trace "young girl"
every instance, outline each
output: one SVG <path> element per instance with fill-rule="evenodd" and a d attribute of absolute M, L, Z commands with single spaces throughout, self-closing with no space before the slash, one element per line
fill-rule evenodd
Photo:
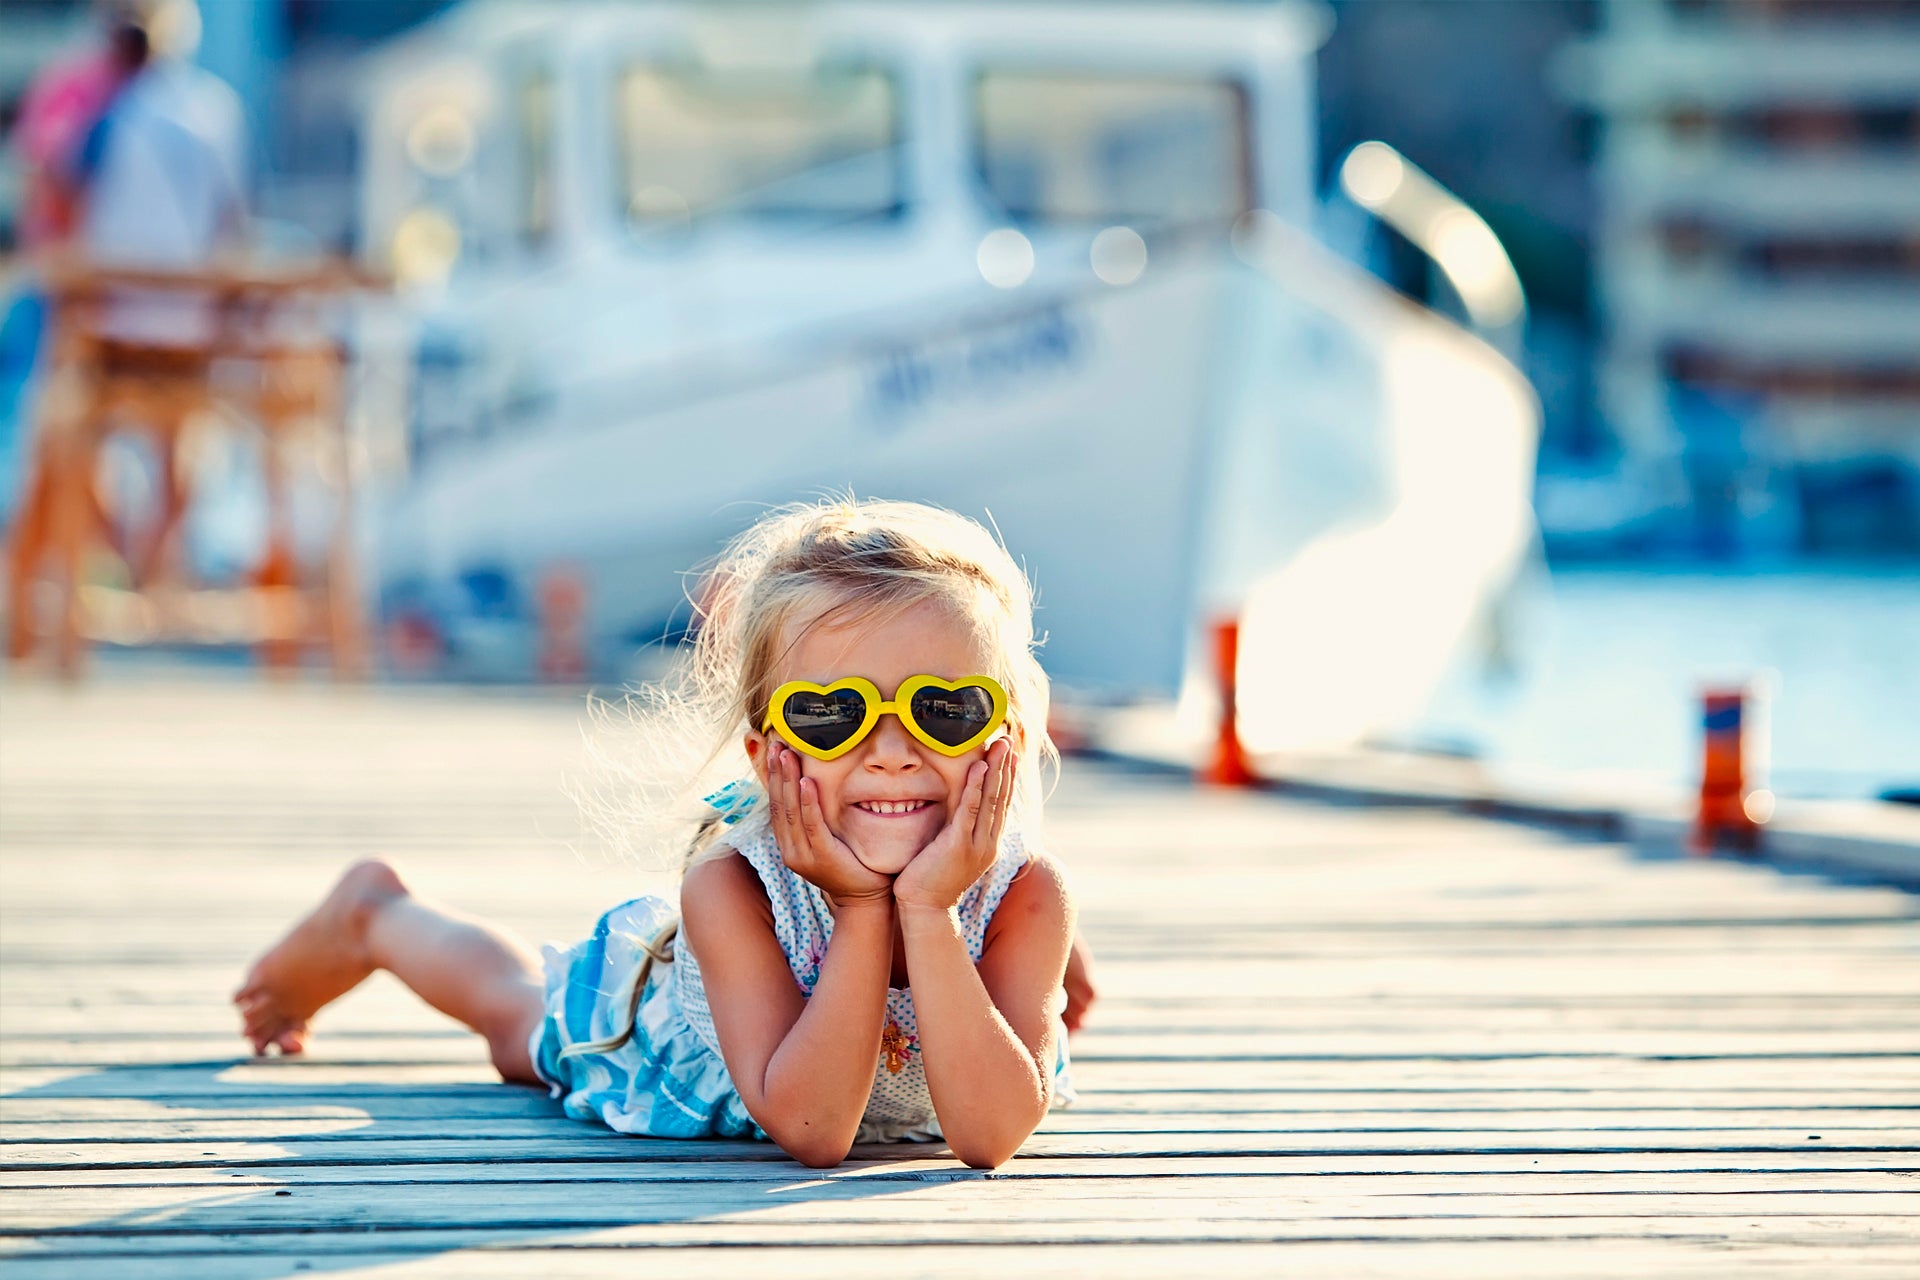
<path fill-rule="evenodd" d="M 257 962 L 236 998 L 255 1052 L 301 1050 L 310 1016 L 379 968 L 393 973 L 428 1002 L 483 1035 L 505 1080 L 549 1085 L 570 1115 L 638 1135 L 768 1137 L 807 1166 L 837 1165 L 856 1141 L 939 1138 L 971 1166 L 996 1167 L 1018 1150 L 1053 1102 L 1070 1100 L 1062 990 L 1075 914 L 1058 868 L 1022 838 L 1038 819 L 1038 766 L 1046 751 L 1047 681 L 1033 654 L 1030 587 L 1006 551 L 979 525 L 947 512 L 907 503 L 863 502 L 804 506 L 770 514 L 730 545 L 711 581 L 688 684 L 663 705 L 710 720 L 711 761 L 741 747 L 740 777 L 710 798 L 682 882 L 678 917 L 657 897 L 631 901 L 603 915 L 590 938 L 563 953 L 549 947 L 544 974 L 524 947 L 495 929 L 420 902 L 382 862 L 355 865 L 316 910 Z"/>

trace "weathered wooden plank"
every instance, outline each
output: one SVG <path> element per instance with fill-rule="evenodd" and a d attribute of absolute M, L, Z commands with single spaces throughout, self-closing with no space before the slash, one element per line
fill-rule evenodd
<path fill-rule="evenodd" d="M 593 1165 L 497 1161 L 344 1169 L 322 1166 L 232 1169 L 74 1170 L 52 1175 L 0 1173 L 0 1188 L 50 1190 L 169 1189 L 238 1191 L 309 1187 L 359 1188 L 395 1184 L 465 1187 L 481 1198 L 493 1184 L 614 1188 L 640 1184 L 723 1183 L 778 1188 L 827 1179 L 889 1183 L 994 1181 L 1032 1184 L 1038 1194 L 1060 1180 L 1128 1183 L 1127 1194 L 1146 1194 L 1149 1182 L 1234 1184 L 1241 1194 L 1288 1196 L 1296 1193 L 1544 1196 L 1581 1192 L 1657 1192 L 1665 1194 L 1864 1191 L 1914 1193 L 1914 1169 L 1847 1169 L 1812 1165 L 1791 1169 L 1714 1168 L 1709 1161 L 1662 1169 L 1645 1156 L 1619 1161 L 1623 1168 L 1541 1168 L 1530 1160 L 1494 1162 L 1494 1158 L 1424 1158 L 1414 1167 L 1380 1158 L 1343 1157 L 1331 1165 L 1302 1158 L 1171 1158 L 1136 1160 L 1021 1159 L 988 1174 L 958 1166 L 948 1157 L 856 1162 L 825 1173 L 797 1168 L 789 1162 L 689 1161 Z"/>
<path fill-rule="evenodd" d="M 1583 1130 L 1610 1133 L 1688 1129 L 1701 1133 L 1771 1130 L 1857 1136 L 1920 1128 L 1920 1109 L 1738 1110 L 1705 1114 L 1693 1109 L 1584 1111 L 1576 1108 L 1448 1111 L 1241 1110 L 1111 1111 L 1072 1107 L 1048 1116 L 1043 1128 L 1053 1134 L 1168 1134 L 1184 1132 L 1239 1133 L 1252 1132 L 1384 1134 L 1409 1132 L 1484 1134 Z M 445 1136 L 450 1118 L 429 1113 L 412 1120 L 352 1118 L 272 1119 L 226 1116 L 116 1121 L 107 1135 L 98 1131 L 98 1122 L 30 1123 L 0 1120 L 0 1144 L 25 1144 L 216 1139 L 286 1142 L 314 1139 L 408 1141 Z M 551 1137 L 556 1118 L 485 1118 L 461 1120 L 458 1132 L 476 1140 Z"/>
<path fill-rule="evenodd" d="M 1889 1277 L 1910 1280 L 1912 1259 L 1904 1243 L 1853 1242 L 1831 1246 L 1753 1244 L 1734 1237 L 1702 1240 L 1583 1238 L 1573 1247 L 1500 1240 L 1293 1241 L 1282 1244 L 1157 1243 L 921 1246 L 887 1242 L 833 1249 L 732 1243 L 722 1248 L 676 1245 L 665 1259 L 633 1256 L 648 1245 L 619 1243 L 597 1234 L 551 1242 L 510 1242 L 463 1247 L 441 1235 L 425 1233 L 408 1241 L 417 1251 L 404 1253 L 373 1240 L 351 1254 L 328 1240 L 325 1251 L 245 1254 L 141 1257 L 141 1280 L 253 1280 L 338 1267 L 376 1268 L 383 1280 L 523 1280 L 531 1272 L 547 1280 L 600 1280 L 654 1264 L 688 1280 L 756 1274 L 800 1280 L 844 1280 L 849 1270 L 933 1280 L 974 1280 L 982 1274 L 1051 1280 L 1065 1273 L 1143 1280 L 1197 1274 L 1280 1275 L 1312 1280 L 1317 1277 L 1412 1277 L 1421 1280 L 1533 1280 L 1548 1274 L 1567 1280 L 1613 1280 L 1628 1274 L 1677 1277 L 1763 1277 L 1767 1280 L 1831 1280 L 1836 1273 L 1867 1280 Z M 118 1259 L 41 1253 L 8 1259 L 9 1280 L 70 1280 L 74 1275 L 117 1274 Z"/>
<path fill-rule="evenodd" d="M 210 1198 L 199 1188 L 118 1188 L 112 1218 L 100 1221 L 100 1195 L 91 1189 L 15 1189 L 0 1210 L 0 1234 L 133 1230 L 141 1234 L 197 1232 L 205 1208 L 217 1207 L 224 1230 L 321 1231 L 515 1226 L 575 1230 L 643 1223 L 673 1224 L 731 1216 L 756 1225 L 830 1222 L 851 1225 L 893 1222 L 940 1226 L 963 1211 L 971 1225 L 1086 1224 L 1186 1226 L 1198 1212 L 1211 1224 L 1438 1217 L 1565 1220 L 1664 1217 L 1865 1218 L 1920 1240 L 1920 1202 L 1910 1188 L 1854 1189 L 1569 1189 L 1546 1193 L 1473 1187 L 1415 1190 L 1392 1186 L 1339 1189 L 1193 1177 L 1172 1179 L 1076 1181 L 1049 1187 L 1046 1203 L 1037 1203 L 1029 1188 L 996 1181 L 797 1180 L 771 1187 L 722 1180 L 624 1183 L 616 1191 L 557 1198 L 547 1186 L 492 1182 L 477 1196 L 471 1184 L 390 1183 L 373 1195 L 367 1187 L 318 1184 Z"/>
<path fill-rule="evenodd" d="M 1408 994 L 1505 993 L 1545 998 L 1574 984 L 1591 984 L 1591 966 L 1544 963 L 1530 953 L 1453 957 L 1444 965 L 1401 957 L 1330 957 L 1316 961 L 1287 961 L 1102 963 L 1101 979 L 1144 996 L 1175 999 L 1185 989 L 1242 991 L 1250 1002 L 1309 986 L 1326 994 L 1360 996 L 1384 987 Z M 1635 991 L 1709 999 L 1779 991 L 1806 998 L 1861 993 L 1891 998 L 1912 994 L 1920 977 L 1920 962 L 1912 954 L 1846 957 L 1802 955 L 1776 961 L 1744 958 L 1737 950 L 1721 955 L 1653 957 L 1606 962 L 1615 991 L 1622 967 L 1632 968 Z M 192 993 L 209 1005 L 220 1006 L 238 982 L 243 961 L 238 952 L 232 962 L 177 966 L 163 959 L 112 963 L 75 960 L 51 967 L 7 965 L 20 982 L 55 983 L 80 994 L 101 991 L 108 984 L 154 992 Z M 272 937 L 263 930 L 262 946 Z"/>
<path fill-rule="evenodd" d="M 835 1213 L 766 1209 L 693 1221 L 645 1221 L 639 1213 L 625 1226 L 572 1225 L 560 1220 L 465 1230 L 377 1226 L 370 1212 L 317 1227 L 294 1207 L 261 1211 L 262 1222 L 243 1232 L 222 1232 L 220 1214 L 178 1231 L 103 1230 L 97 1223 L 75 1233 L 26 1245 L 27 1249 L 56 1248 L 67 1258 L 148 1258 L 169 1253 L 265 1255 L 278 1260 L 294 1249 L 308 1257 L 400 1250 L 410 1243 L 439 1248 L 470 1247 L 504 1239 L 541 1250 L 566 1249 L 575 1233 L 592 1232 L 595 1248 L 675 1248 L 704 1245 L 818 1247 L 939 1245 L 951 1247 L 1177 1243 L 1207 1250 L 1221 1243 L 1328 1242 L 1528 1241 L 1563 1244 L 1615 1239 L 1798 1246 L 1845 1256 L 1856 1248 L 1881 1247 L 1911 1252 L 1920 1240 L 1920 1222 L 1876 1212 L 1773 1214 L 1751 1210 L 1714 1216 L 1659 1211 L 1537 1216 L 1331 1213 L 1294 1219 L 1261 1216 L 1262 1206 L 1244 1206 L 1236 1217 L 1221 1206 L 1182 1205 L 1189 1212 L 1172 1221 L 1093 1213 L 1083 1219 L 1047 1214 L 1045 1205 L 1030 1203 L 1015 1222 L 984 1216 L 963 1201 L 951 1206 L 943 1222 L 925 1222 L 875 1203 L 864 1212 L 837 1206 Z M 278 1211 L 283 1230 L 266 1225 Z M 265 1202 L 286 1206 L 297 1196 Z"/>
<path fill-rule="evenodd" d="M 1558 917 L 1549 909 L 1523 917 L 1499 913 L 1382 908 L 1364 916 L 1275 914 L 1290 877 L 1271 870 L 1233 876 L 1243 895 L 1234 906 L 1212 908 L 1209 928 L 1181 916 L 1136 923 L 1117 913 L 1088 910 L 1087 927 L 1109 933 L 1122 949 L 1151 954 L 1173 948 L 1195 955 L 1312 952 L 1368 947 L 1391 953 L 1430 948 L 1467 950 L 1535 944 L 1551 935 L 1558 952 L 1606 951 L 1633 944 L 1686 953 L 1742 941 L 1770 952 L 1782 945 L 1822 945 L 1846 951 L 1870 943 L 1895 945 L 1916 923 L 1912 904 L 1877 904 L 1874 910 L 1800 912 L 1756 903 L 1740 914 L 1699 910 L 1687 915 L 1604 898 L 1611 908 L 1601 913 L 1591 901 Z M 672 894 L 673 876 L 606 869 L 590 878 L 577 870 L 550 876 L 541 889 L 513 894 L 510 850 L 503 851 L 492 874 L 457 877 L 458 860 L 492 853 L 471 839 L 446 843 L 444 859 L 407 859 L 402 869 L 421 881 L 423 893 L 439 883 L 445 896 L 462 903 L 505 903 L 516 918 L 532 910 L 581 912 L 590 918 L 609 886 Z M 189 906 L 195 900 L 155 877 L 151 886 L 162 901 L 132 896 L 137 884 L 118 883 L 97 907 L 61 896 L 59 880 L 10 875 L 9 946 L 67 939 L 91 919 L 115 926 L 114 937 L 180 942 L 150 908 L 172 901 Z M 353 859 L 336 855 L 299 874 L 280 855 L 272 872 L 224 902 L 202 904 L 222 911 L 188 941 L 198 946 L 249 935 L 276 922 L 247 914 L 317 897 Z M 127 849 L 91 861 L 137 881 L 152 877 L 152 857 Z M 260 875 L 258 849 L 236 850 L 229 873 Z M 564 855 L 545 850 L 525 857 L 518 875 L 537 873 Z M 1206 900 L 1189 886 L 1175 895 L 1201 911 Z M 512 849 L 527 853 L 526 841 L 513 841 Z"/>
<path fill-rule="evenodd" d="M 1521 1086 L 1562 1089 L 1660 1087 L 1698 1090 L 1791 1088 L 1824 1079 L 1837 1088 L 1911 1089 L 1915 1074 L 1911 1059 L 1878 1056 L 1838 1058 L 1667 1059 L 1542 1057 L 1365 1059 L 1304 1058 L 1293 1061 L 1264 1061 L 1075 1059 L 1075 1079 L 1086 1095 L 1196 1089 L 1501 1089 Z M 119 1097 L 185 1100 L 217 1098 L 266 1103 L 325 1095 L 334 1100 L 358 1090 L 370 1094 L 469 1085 L 505 1088 L 485 1062 L 329 1061 L 317 1058 L 221 1059 L 206 1062 L 114 1067 L 23 1067 L 0 1070 L 0 1090 L 58 1097 Z"/>
<path fill-rule="evenodd" d="M 1787 1031 L 1803 1034 L 1832 1029 L 1855 1031 L 1911 1028 L 1912 997 L 1845 998 L 1840 996 L 1646 1001 L 1508 1001 L 1463 994 L 1412 1003 L 1379 999 L 1313 1001 L 1267 996 L 1251 1007 L 1245 1000 L 1171 1003 L 1132 999 L 1123 991 L 1102 1000 L 1094 1020 L 1075 1041 L 1125 1034 L 1209 1033 L 1283 1030 L 1328 1031 L 1423 1030 L 1459 1026 L 1464 1018 L 1490 1030 L 1619 1028 L 1632 1030 Z M 237 1015 L 215 993 L 121 990 L 115 993 L 73 991 L 62 986 L 8 990 L 0 998 L 0 1026 L 8 1035 L 149 1036 L 156 1033 L 219 1034 L 231 1032 Z M 320 1022 L 330 1036 L 371 1031 L 428 1031 L 441 1024 L 416 997 L 377 976 L 349 998 L 323 1012 Z"/>
<path fill-rule="evenodd" d="M 1173 1116 L 1222 1113 L 1270 1115 L 1278 1121 L 1336 1111 L 1361 1116 L 1385 1113 L 1445 1117 L 1461 1113 L 1491 1115 L 1531 1109 L 1603 1117 L 1655 1112 L 1716 1118 L 1786 1110 L 1808 1117 L 1849 1113 L 1896 1118 L 1920 1113 L 1920 1091 L 1827 1089 L 1805 1084 L 1797 1090 L 1681 1090 L 1425 1089 L 1248 1091 L 1231 1089 L 1096 1094 L 1073 1105 L 1072 1116 Z M 335 1101 L 278 1103 L 268 1100 L 210 1106 L 135 1098 L 98 1098 L 25 1095 L 0 1096 L 0 1136 L 16 1125 L 66 1125 L 79 1129 L 125 1132 L 124 1123 L 191 1123 L 198 1120 L 383 1122 L 431 1119 L 443 1123 L 507 1117 L 554 1119 L 560 1108 L 541 1091 L 493 1086 L 447 1086 L 410 1092 L 386 1090 L 375 1096 L 348 1094 Z"/>
<path fill-rule="evenodd" d="M 1920 1028 L 1863 1032 L 1831 1031 L 1802 1035 L 1779 1032 L 1647 1031 L 1491 1031 L 1483 1035 L 1443 1030 L 1394 1032 L 1385 1030 L 1367 1032 L 1187 1033 L 1176 1035 L 1090 1033 L 1074 1043 L 1075 1060 L 1145 1062 L 1207 1058 L 1214 1061 L 1387 1060 L 1427 1059 L 1480 1060 L 1508 1057 L 1617 1060 L 1622 1058 L 1821 1059 L 1920 1057 Z M 0 1067 L 100 1066 L 208 1060 L 235 1054 L 237 1033 L 192 1035 L 9 1036 L 0 1053 Z M 485 1052 L 479 1039 L 458 1030 L 438 1033 L 370 1033 L 329 1037 L 321 1047 L 329 1061 L 468 1061 Z"/>
<path fill-rule="evenodd" d="M 1489 1194 L 1477 1186 L 1416 1193 L 1389 1186 L 1345 1193 L 1196 1176 L 1178 1179 L 1069 1181 L 1050 1186 L 1043 1201 L 1024 1186 L 998 1181 L 798 1179 L 778 1188 L 724 1181 L 634 1182 L 598 1194 L 557 1197 L 548 1186 L 490 1183 L 479 1196 L 466 1184 L 392 1183 L 378 1188 L 316 1184 L 258 1193 L 209 1195 L 197 1188 L 134 1187 L 116 1190 L 112 1214 L 102 1218 L 100 1196 L 90 1189 L 15 1189 L 0 1208 L 0 1235 L 67 1233 L 195 1234 L 210 1227 L 209 1209 L 225 1231 L 327 1232 L 516 1227 L 575 1231 L 640 1224 L 714 1224 L 725 1218 L 752 1228 L 885 1225 L 947 1233 L 961 1214 L 967 1230 L 1077 1227 L 1084 1236 L 1118 1238 L 1154 1228 L 1191 1234 L 1196 1214 L 1228 1238 L 1280 1224 L 1440 1218 L 1551 1222 L 1563 1233 L 1591 1220 L 1662 1219 L 1848 1220 L 1920 1242 L 1920 1197 L 1908 1189 L 1804 1191 L 1780 1190 L 1674 1192 L 1668 1189 Z"/>
<path fill-rule="evenodd" d="M 1249 1087 L 1291 1087 L 1338 1084 L 1395 1087 L 1450 1084 L 1470 1088 L 1498 1087 L 1525 1081 L 1548 1087 L 1602 1087 L 1643 1082 L 1674 1087 L 1771 1087 L 1824 1078 L 1839 1086 L 1911 1087 L 1915 1063 L 1899 1057 L 1740 1059 L 1595 1059 L 1530 1057 L 1483 1060 L 1351 1060 L 1329 1068 L 1313 1061 L 1265 1062 L 1095 1060 L 1075 1059 L 1076 1079 L 1093 1092 L 1171 1089 L 1192 1085 L 1237 1083 Z"/>
<path fill-rule="evenodd" d="M 1423 901 L 1380 903 L 1377 911 L 1355 913 L 1352 904 L 1316 910 L 1278 902 L 1295 881 L 1285 868 L 1245 868 L 1229 877 L 1245 896 L 1208 908 L 1208 892 L 1189 882 L 1144 885 L 1190 914 L 1136 919 L 1130 910 L 1105 908 L 1095 896 L 1084 913 L 1087 926 L 1143 951 L 1162 941 L 1194 946 L 1212 940 L 1237 948 L 1345 937 L 1399 947 L 1413 941 L 1537 938 L 1552 931 L 1546 921 L 1563 921 L 1570 940 L 1599 947 L 1607 934 L 1649 933 L 1672 945 L 1691 946 L 1690 930 L 1711 930 L 1730 940 L 1787 932 L 1828 934 L 1913 923 L 1914 905 L 1872 894 L 1867 901 L 1779 901 L 1765 897 L 1704 905 L 1658 897 L 1642 901 L 1612 884 L 1583 886 L 1561 900 L 1470 911 Z M 318 834 L 311 853 L 274 849 L 270 869 L 263 873 L 264 851 L 256 844 L 210 854 L 203 840 L 183 832 L 180 848 L 141 848 L 137 842 L 87 850 L 61 850 L 59 861 L 76 872 L 113 872 L 115 880 L 101 885 L 96 919 L 158 933 L 165 927 L 140 908 L 196 903 L 179 882 L 160 875 L 159 865 L 189 856 L 209 874 L 234 877 L 229 887 L 208 890 L 209 924 L 218 938 L 271 922 L 256 917 L 314 898 L 356 857 L 371 856 L 362 842 L 338 845 Z M 678 876 L 634 865 L 587 865 L 549 834 L 533 839 L 505 833 L 495 823 L 487 840 L 451 834 L 409 837 L 375 853 L 389 854 L 427 890 L 474 908 L 496 905 L 516 917 L 530 909 L 592 911 L 622 889 L 671 893 Z M 46 934 L 64 922 L 81 921 L 96 904 L 75 904 L 52 867 L 10 869 L 6 914 L 12 924 L 47 921 Z M 1210 909 L 1222 927 L 1217 935 L 1194 929 L 1191 914 Z M 482 856 L 492 865 L 462 877 L 459 866 Z M 516 896 L 511 887 L 516 876 L 543 880 Z M 1261 937 L 1262 921 L 1285 925 L 1280 937 Z M 9 820 L 9 841 L 20 838 Z"/>
<path fill-rule="evenodd" d="M 1185 1131 L 1161 1133 L 1061 1133 L 1044 1126 L 1021 1149 L 1027 1156 L 1136 1157 L 1199 1154 L 1273 1155 L 1290 1153 L 1465 1152 L 1522 1154 L 1556 1152 L 1709 1151 L 1767 1153 L 1807 1150 L 1880 1152 L 1906 1156 L 1920 1148 L 1920 1128 L 1844 1131 L 1785 1129 L 1604 1129 L 1288 1132 L 1272 1129 L 1239 1132 Z M 11 1146 L 0 1160 L 0 1168 L 23 1170 L 80 1167 L 203 1166 L 209 1164 L 325 1163 L 342 1165 L 500 1158 L 642 1160 L 682 1154 L 688 1159 L 734 1153 L 626 1139 L 609 1135 L 498 1139 L 481 1136 L 392 1140 L 370 1136 L 336 1143 L 292 1138 L 276 1141 L 217 1140 L 128 1142 L 51 1142 Z"/>

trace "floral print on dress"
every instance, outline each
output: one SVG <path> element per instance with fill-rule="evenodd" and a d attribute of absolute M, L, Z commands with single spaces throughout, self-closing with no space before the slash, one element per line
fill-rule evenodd
<path fill-rule="evenodd" d="M 803 991 L 810 996 L 819 980 L 824 962 L 826 950 L 826 942 L 816 936 L 807 946 L 801 959 L 800 972 L 797 976 L 797 980 Z"/>
<path fill-rule="evenodd" d="M 897 1075 L 905 1068 L 917 1045 L 917 1037 L 904 1032 L 897 1021 L 890 1017 L 883 1033 L 881 1044 L 882 1059 L 889 1073 Z"/>

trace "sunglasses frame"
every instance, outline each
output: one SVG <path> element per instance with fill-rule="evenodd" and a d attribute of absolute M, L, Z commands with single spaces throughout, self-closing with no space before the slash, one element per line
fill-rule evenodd
<path fill-rule="evenodd" d="M 883 699 L 877 685 L 863 677 L 845 677 L 824 686 L 810 681 L 789 681 L 774 690 L 762 731 L 771 730 L 796 751 L 819 760 L 830 761 L 853 750 L 869 736 L 883 714 L 892 713 L 917 741 L 939 754 L 958 758 L 986 742 L 1006 722 L 1008 705 L 1006 690 L 996 681 L 984 675 L 973 675 L 950 681 L 924 674 L 907 677 L 900 685 L 893 700 Z M 824 750 L 805 742 L 785 721 L 785 703 L 794 693 L 809 692 L 827 695 L 849 688 L 861 694 L 867 711 L 861 725 L 844 743 Z M 986 690 L 993 702 L 993 713 L 984 729 L 960 745 L 952 746 L 933 738 L 918 725 L 910 712 L 913 695 L 931 687 L 955 692 L 972 686 Z"/>

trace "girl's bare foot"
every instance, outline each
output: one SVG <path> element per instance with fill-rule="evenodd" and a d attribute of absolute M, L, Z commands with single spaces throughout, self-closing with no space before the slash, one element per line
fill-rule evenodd
<path fill-rule="evenodd" d="M 382 861 L 365 861 L 350 867 L 318 907 L 256 961 L 233 1000 L 244 1018 L 244 1034 L 258 1056 L 274 1048 L 286 1055 L 303 1051 L 310 1017 L 370 975 L 374 967 L 368 956 L 367 933 L 370 920 L 381 907 L 408 892 L 396 872 Z"/>

